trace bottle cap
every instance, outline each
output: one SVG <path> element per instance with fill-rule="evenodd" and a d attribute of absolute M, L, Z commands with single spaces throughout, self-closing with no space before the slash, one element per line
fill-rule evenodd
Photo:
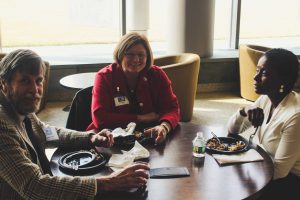
<path fill-rule="evenodd" d="M 197 137 L 203 137 L 203 132 L 197 132 Z"/>

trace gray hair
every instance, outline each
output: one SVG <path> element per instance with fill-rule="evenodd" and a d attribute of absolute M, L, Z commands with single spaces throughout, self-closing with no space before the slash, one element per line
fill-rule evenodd
<path fill-rule="evenodd" d="M 26 49 L 21 49 L 13 51 L 5 56 L 0 62 L 0 79 L 4 80 L 9 83 L 10 83 L 16 71 L 19 70 L 22 72 L 28 72 L 31 74 L 38 74 L 38 73 L 41 67 L 42 68 L 45 74 L 45 67 L 44 63 L 39 55 L 34 52 L 34 51 Z"/>

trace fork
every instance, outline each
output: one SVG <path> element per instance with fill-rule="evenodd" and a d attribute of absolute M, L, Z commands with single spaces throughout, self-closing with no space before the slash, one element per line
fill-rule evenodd
<path fill-rule="evenodd" d="M 216 140 L 217 140 L 219 144 L 223 144 L 222 143 L 218 137 L 211 131 L 211 133 Z"/>
<path fill-rule="evenodd" d="M 250 135 L 248 142 L 248 146 L 252 146 L 253 142 L 253 139 L 259 127 L 260 126 L 257 126 L 253 134 Z"/>
<path fill-rule="evenodd" d="M 228 148 L 228 144 L 222 142 L 219 138 L 220 137 L 217 137 L 211 130 L 211 134 L 213 135 L 213 139 L 214 137 L 218 142 L 220 146 L 222 145 L 226 151 Z"/>

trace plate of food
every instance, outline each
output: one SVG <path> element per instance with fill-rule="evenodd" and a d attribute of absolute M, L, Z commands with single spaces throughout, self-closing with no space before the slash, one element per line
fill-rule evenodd
<path fill-rule="evenodd" d="M 217 138 L 221 141 L 220 142 L 214 137 L 207 140 L 206 147 L 207 152 L 211 153 L 224 154 L 235 154 L 247 151 L 248 150 L 247 145 L 248 147 L 246 140 L 230 137 L 219 137 Z"/>

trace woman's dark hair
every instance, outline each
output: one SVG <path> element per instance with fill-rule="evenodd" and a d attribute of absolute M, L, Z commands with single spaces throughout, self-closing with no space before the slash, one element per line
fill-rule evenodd
<path fill-rule="evenodd" d="M 265 56 L 267 60 L 266 61 L 267 64 L 273 68 L 271 69 L 277 70 L 278 72 L 282 77 L 283 83 L 288 91 L 290 91 L 293 89 L 294 85 L 297 80 L 298 77 L 299 63 L 297 56 L 295 54 L 288 50 L 280 48 L 275 48 L 265 52 L 263 56 Z"/>

